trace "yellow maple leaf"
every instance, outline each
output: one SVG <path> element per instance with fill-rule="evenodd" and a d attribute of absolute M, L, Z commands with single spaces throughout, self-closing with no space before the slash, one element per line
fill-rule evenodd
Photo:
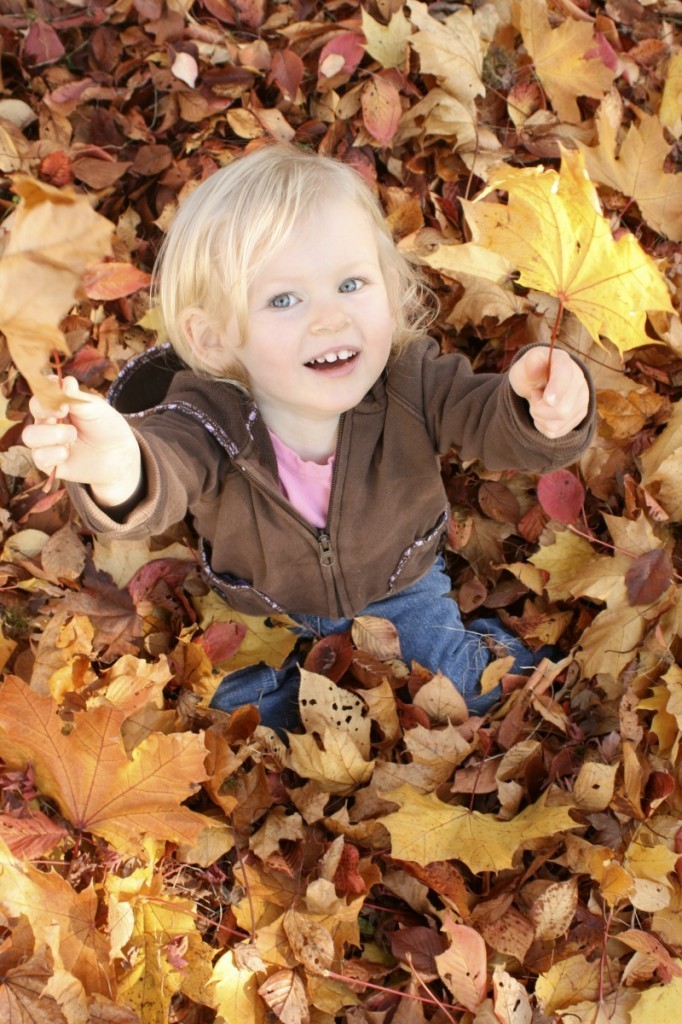
<path fill-rule="evenodd" d="M 238 1021 L 242 1024 L 264 1024 L 266 1007 L 258 994 L 259 979 L 253 971 L 240 966 L 235 950 L 227 950 L 215 964 L 209 987 L 212 1003 L 218 1014 L 218 1020 L 227 1024 Z"/>
<path fill-rule="evenodd" d="M 290 766 L 302 777 L 314 780 L 326 792 L 340 794 L 348 793 L 353 789 L 368 782 L 373 772 L 374 762 L 365 760 L 353 739 L 345 732 L 327 727 L 321 735 L 322 749 L 313 734 L 289 735 L 289 754 Z"/>
<path fill-rule="evenodd" d="M 560 120 L 575 123 L 582 119 L 576 97 L 585 96 L 600 99 L 613 83 L 616 74 L 598 57 L 587 57 L 597 46 L 593 24 L 568 18 L 556 28 L 551 28 L 548 18 L 546 0 L 524 0 L 516 5 L 519 18 L 519 25 L 525 47 L 532 59 L 535 71 Z"/>
<path fill-rule="evenodd" d="M 117 943 L 117 951 L 131 968 L 119 974 L 119 1001 L 134 1008 L 146 1024 L 167 1024 L 170 1002 L 173 995 L 181 991 L 200 1002 L 204 1002 L 203 994 L 212 974 L 213 949 L 203 942 L 196 926 L 197 912 L 195 903 L 190 899 L 174 895 L 167 890 L 161 870 L 155 866 L 153 862 L 123 878 L 108 873 L 104 882 L 109 904 L 109 931 Z M 179 939 L 183 940 L 182 960 L 186 963 L 182 969 L 169 958 L 170 944 Z"/>
<path fill-rule="evenodd" d="M 578 147 L 583 154 L 588 172 L 591 178 L 635 200 L 642 215 L 648 224 L 661 234 L 675 241 L 682 241 L 682 187 L 677 175 L 664 172 L 664 164 L 670 152 L 659 117 L 638 112 L 639 124 L 630 124 L 619 147 L 618 135 L 623 115 L 623 103 L 619 94 L 614 90 L 603 100 L 596 118 L 599 141 L 598 146 L 587 146 L 578 141 Z"/>
<path fill-rule="evenodd" d="M 90 994 L 98 993 L 109 996 L 115 988 L 115 981 L 109 958 L 109 943 L 106 937 L 96 926 L 99 910 L 98 896 L 92 884 L 79 893 L 55 871 L 42 872 L 25 862 L 22 866 L 15 860 L 4 843 L 0 842 L 0 905 L 10 917 L 27 916 L 34 934 L 36 946 L 44 944 L 55 951 L 61 959 L 65 968 L 73 974 Z"/>
<path fill-rule="evenodd" d="M 597 343 L 605 336 L 622 352 L 652 342 L 645 329 L 647 311 L 673 312 L 667 284 L 655 264 L 630 233 L 614 240 L 609 223 L 602 215 L 594 184 L 589 180 L 581 153 L 562 150 L 561 172 L 539 168 L 515 168 L 502 166 L 491 176 L 488 187 L 473 201 L 463 202 L 475 242 L 507 257 L 518 270 L 520 284 L 559 298 L 561 307 L 573 311 Z M 496 189 L 508 192 L 509 204 L 482 201 Z"/>
<path fill-rule="evenodd" d="M 392 856 L 397 859 L 415 861 L 422 866 L 436 861 L 454 859 L 462 861 L 473 871 L 500 871 L 512 867 L 515 854 L 527 841 L 577 827 L 567 807 L 547 807 L 543 800 L 526 808 L 511 821 L 500 821 L 494 816 L 443 803 L 433 794 L 425 794 L 410 785 L 404 785 L 381 796 L 400 805 L 400 810 L 377 819 L 391 832 Z"/>
<path fill-rule="evenodd" d="M 141 837 L 145 834 L 194 846 L 201 831 L 212 822 L 181 805 L 206 777 L 204 766 L 206 751 L 202 736 L 184 732 L 168 735 L 154 733 L 138 745 L 129 757 L 120 732 L 127 712 L 104 704 L 77 714 L 71 732 L 64 733 L 55 700 L 37 695 L 17 677 L 9 676 L 0 690 L 0 755 L 10 767 L 23 769 L 30 760 L 34 766 L 36 783 L 40 793 L 55 800 L 63 813 L 76 828 L 100 835 L 120 851 L 129 854 L 141 854 Z"/>
<path fill-rule="evenodd" d="M 668 1024 L 678 1018 L 682 1001 L 682 978 L 676 977 L 663 986 L 654 986 L 641 993 L 635 1005 L 630 1009 L 629 1024 Z M 682 968 L 682 960 L 677 959 L 675 963 Z"/>
<path fill-rule="evenodd" d="M 109 250 L 113 224 L 93 210 L 86 196 L 72 191 L 59 189 L 25 176 L 16 176 L 13 186 L 21 201 L 11 221 L 8 240 L 0 257 L 0 328 L 6 335 L 12 360 L 35 394 L 39 394 L 46 404 L 58 406 L 61 395 L 55 383 L 41 376 L 53 349 L 66 353 L 70 350 L 58 325 L 76 297 L 86 265 L 100 258 Z"/>

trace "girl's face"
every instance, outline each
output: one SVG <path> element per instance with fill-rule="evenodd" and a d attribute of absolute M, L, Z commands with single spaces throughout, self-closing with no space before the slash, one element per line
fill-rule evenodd
<path fill-rule="evenodd" d="M 358 403 L 384 370 L 391 350 L 394 321 L 378 254 L 376 229 L 365 212 L 346 199 L 320 208 L 296 225 L 289 239 L 259 270 L 248 292 L 248 340 L 240 345 L 235 322 L 220 343 L 229 360 L 239 362 L 248 374 L 251 392 L 267 425 L 278 434 L 278 424 L 290 422 L 293 417 L 328 424 Z"/>

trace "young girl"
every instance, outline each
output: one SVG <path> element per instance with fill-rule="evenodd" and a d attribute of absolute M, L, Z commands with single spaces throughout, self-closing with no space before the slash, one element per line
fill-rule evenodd
<path fill-rule="evenodd" d="M 477 714 L 494 704 L 502 689 L 481 696 L 479 677 L 493 654 L 485 633 L 517 655 L 517 670 L 533 663 L 531 654 L 494 619 L 463 626 L 440 553 L 449 513 L 437 456 L 455 447 L 463 460 L 479 459 L 491 470 L 516 468 L 543 473 L 576 460 L 589 443 L 594 421 L 594 398 L 584 368 L 564 351 L 555 351 L 550 364 L 548 347 L 533 345 L 520 353 L 507 374 L 474 374 L 465 356 L 440 354 L 437 343 L 424 334 L 419 277 L 392 241 L 373 193 L 349 166 L 287 146 L 272 145 L 235 160 L 200 185 L 182 205 L 168 233 L 157 267 L 157 296 L 168 342 L 130 361 L 110 390 L 109 401 L 80 392 L 74 379 L 64 380 L 64 404 L 56 417 L 30 402 L 35 422 L 23 432 L 38 467 L 81 486 L 69 488 L 85 526 L 95 532 L 125 539 L 160 533 L 190 512 L 206 577 L 236 611 L 258 615 L 285 612 L 313 637 L 348 629 L 354 616 L 370 613 L 394 622 L 405 658 L 448 677 Z M 227 711 L 247 702 L 258 705 L 264 723 L 280 729 L 296 722 L 299 671 L 292 665 L 279 671 L 260 665 L 225 677 L 212 704 Z"/>

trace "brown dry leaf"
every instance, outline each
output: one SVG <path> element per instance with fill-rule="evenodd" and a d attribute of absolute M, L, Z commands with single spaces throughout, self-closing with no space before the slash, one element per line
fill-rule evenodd
<path fill-rule="evenodd" d="M 370 740 L 371 720 L 366 714 L 365 704 L 361 698 L 339 687 L 328 678 L 300 668 L 301 680 L 298 697 L 301 720 L 307 733 L 341 730 L 351 738 L 364 758 L 370 756 Z"/>
<path fill-rule="evenodd" d="M 75 300 L 86 265 L 108 252 L 114 225 L 93 210 L 86 196 L 63 190 L 21 175 L 15 178 L 13 188 L 22 200 L 14 216 L 8 240 L 0 258 L 0 328 L 6 335 L 12 360 L 25 378 L 34 393 L 40 395 L 44 403 L 55 408 L 60 404 L 60 393 L 56 384 L 45 379 L 43 375 L 53 349 L 68 354 L 69 350 L 58 325 Z"/>
<path fill-rule="evenodd" d="M 67 524 L 49 537 L 41 551 L 41 563 L 46 572 L 60 580 L 77 580 L 85 567 L 86 553 L 84 546 L 73 527 Z"/>
<path fill-rule="evenodd" d="M 294 841 L 304 839 L 303 820 L 299 814 L 288 814 L 283 806 L 274 806 L 268 813 L 262 826 L 250 837 L 249 846 L 258 857 L 264 862 L 279 848 L 279 843 L 284 840 Z"/>
<path fill-rule="evenodd" d="M 543 801 L 527 807 L 511 821 L 503 822 L 490 815 L 443 803 L 433 794 L 422 794 L 412 786 L 404 785 L 382 795 L 387 799 L 399 804 L 400 810 L 377 819 L 391 832 L 393 858 L 413 860 L 422 865 L 438 860 L 456 859 L 462 861 L 473 871 L 499 871 L 512 867 L 515 854 L 527 841 L 577 827 L 566 807 L 547 807 Z"/>
<path fill-rule="evenodd" d="M 395 627 L 389 620 L 369 615 L 362 615 L 356 617 L 353 621 L 351 632 L 353 642 L 358 649 L 369 654 L 378 660 L 383 661 L 402 658 L 399 635 Z"/>
<path fill-rule="evenodd" d="M 495 1015 L 501 1024 L 531 1024 L 533 1012 L 527 990 L 520 981 L 497 965 L 493 972 L 494 1007 Z"/>
<path fill-rule="evenodd" d="M 481 77 L 486 47 L 472 12 L 466 7 L 446 17 L 442 23 L 430 15 L 428 5 L 417 0 L 408 0 L 411 22 L 419 30 L 409 38 L 410 45 L 419 55 L 422 74 L 434 74 L 444 89 L 467 106 L 472 106 L 476 97 L 485 94 L 485 89 Z"/>
<path fill-rule="evenodd" d="M 558 882 L 549 885 L 542 894 L 533 903 L 529 912 L 529 916 L 535 927 L 535 935 L 537 939 L 551 941 L 567 934 L 578 905 L 578 880 L 574 877 L 565 882 Z"/>
<path fill-rule="evenodd" d="M 273 1011 L 282 1024 L 309 1024 L 310 1016 L 305 988 L 298 974 L 293 970 L 283 969 L 271 975 L 258 989 L 258 993 L 264 1001 Z"/>
<path fill-rule="evenodd" d="M 315 922 L 305 915 L 291 909 L 284 914 L 283 926 L 294 954 L 300 963 L 310 972 L 315 975 L 323 973 L 326 969 L 330 968 L 335 956 L 334 942 L 330 933 L 324 926 Z"/>
<path fill-rule="evenodd" d="M 46 945 L 59 957 L 65 968 L 73 974 L 88 992 L 109 995 L 115 990 L 114 972 L 109 960 L 109 942 L 96 923 L 99 913 L 98 896 L 92 884 L 78 892 L 55 871 L 41 872 L 25 861 L 22 867 L 12 856 L 7 848 L 0 847 L 0 861 L 3 865 L 0 880 L 0 904 L 10 916 L 27 915 L 35 936 L 36 946 Z"/>
<path fill-rule="evenodd" d="M 617 770 L 617 765 L 608 765 L 595 762 L 588 762 L 582 765 L 573 786 L 573 795 L 579 808 L 589 813 L 605 810 L 609 805 L 613 797 Z"/>
<path fill-rule="evenodd" d="M 412 700 L 415 706 L 424 710 L 435 723 L 446 723 L 460 724 L 468 719 L 469 713 L 465 700 L 456 688 L 453 682 L 440 673 L 436 673 L 431 680 L 423 685 Z"/>
<path fill-rule="evenodd" d="M 23 768 L 29 761 L 33 763 L 37 782 L 42 794 L 55 800 L 64 814 L 76 828 L 100 835 L 123 853 L 141 852 L 140 838 L 145 834 L 192 845 L 210 821 L 180 805 L 205 777 L 204 762 L 206 750 L 201 736 L 186 733 L 169 735 L 153 734 L 136 748 L 129 758 L 120 735 L 126 712 L 107 706 L 93 708 L 77 716 L 70 732 L 63 732 L 57 704 L 50 698 L 38 696 L 17 678 L 10 676 L 4 681 L 0 706 L 0 756 L 13 768 Z"/>
<path fill-rule="evenodd" d="M 67 1024 L 67 1019 L 54 999 L 45 993 L 45 988 L 52 974 L 52 967 L 47 955 L 37 954 L 24 962 L 3 971 L 2 983 L 0 987 L 0 1019 L 8 1024 Z"/>

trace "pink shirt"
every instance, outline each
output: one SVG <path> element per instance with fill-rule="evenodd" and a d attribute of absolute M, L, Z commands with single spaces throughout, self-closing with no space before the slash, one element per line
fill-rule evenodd
<path fill-rule="evenodd" d="M 282 493 L 290 502 L 312 525 L 321 528 L 326 524 L 334 464 L 334 454 L 323 464 L 301 459 L 299 455 L 288 447 L 273 433 L 269 431 L 276 455 Z"/>

